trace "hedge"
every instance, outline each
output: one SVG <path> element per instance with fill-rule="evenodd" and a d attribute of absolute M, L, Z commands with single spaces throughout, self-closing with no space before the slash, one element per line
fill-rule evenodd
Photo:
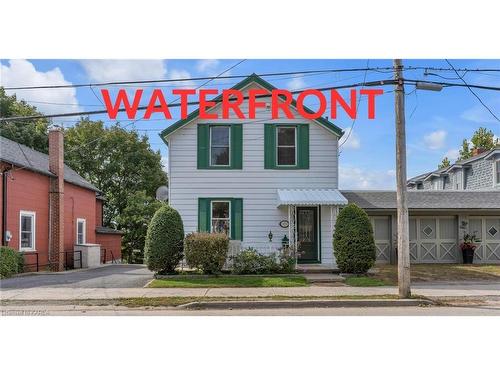
<path fill-rule="evenodd" d="M 24 260 L 22 254 L 14 249 L 9 247 L 1 246 L 0 249 L 0 278 L 7 278 L 12 276 L 23 271 Z"/>
<path fill-rule="evenodd" d="M 376 257 L 376 252 L 372 226 L 366 212 L 355 204 L 349 204 L 340 211 L 335 226 L 335 232 L 333 238 L 333 247 L 337 265 L 342 273 L 355 273 L 360 274 L 365 273 L 374 265 Z"/>
<path fill-rule="evenodd" d="M 193 268 L 197 268 L 201 270 L 206 274 L 217 274 L 221 272 L 227 258 L 229 243 L 229 239 L 226 234 L 218 233 L 195 233 L 187 234 L 185 241 L 185 254 L 188 265 Z"/>
<path fill-rule="evenodd" d="M 156 211 L 148 227 L 146 236 L 144 254 L 146 263 L 149 269 L 162 274 L 175 272 L 175 269 L 183 257 L 183 251 L 184 229 L 182 220 L 178 212 L 168 205 L 164 205 Z"/>

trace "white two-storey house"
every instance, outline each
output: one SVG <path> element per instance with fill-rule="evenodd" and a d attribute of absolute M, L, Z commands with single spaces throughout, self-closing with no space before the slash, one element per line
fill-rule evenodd
<path fill-rule="evenodd" d="M 232 118 L 221 120 L 200 120 L 198 110 L 164 130 L 161 135 L 168 146 L 169 158 L 169 203 L 181 214 L 186 232 L 197 231 L 224 232 L 228 234 L 234 246 L 242 248 L 253 247 L 262 252 L 274 252 L 285 243 L 295 244 L 300 241 L 300 262 L 333 265 L 332 230 L 339 207 L 348 203 L 338 190 L 338 141 L 343 133 L 339 127 L 323 118 L 312 120 L 301 118 L 296 110 L 292 108 L 295 119 L 271 119 L 270 98 L 258 98 L 259 102 L 266 101 L 266 108 L 257 109 L 256 118 L 251 120 Z M 235 86 L 246 98 L 249 88 L 273 90 L 275 88 L 256 75 L 252 75 Z M 222 118 L 221 103 L 210 110 Z M 248 113 L 248 102 L 243 102 L 240 107 L 244 113 Z"/>

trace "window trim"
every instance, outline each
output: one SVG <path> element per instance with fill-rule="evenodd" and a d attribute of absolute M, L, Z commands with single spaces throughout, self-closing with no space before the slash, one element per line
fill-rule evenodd
<path fill-rule="evenodd" d="M 224 168 L 231 168 L 231 135 L 232 129 L 230 124 L 226 125 L 222 124 L 218 124 L 216 125 L 209 125 L 209 141 L 208 145 L 209 151 L 209 167 Z M 212 161 L 212 129 L 216 127 L 224 127 L 228 128 L 228 164 L 213 164 Z"/>
<path fill-rule="evenodd" d="M 229 229 L 228 236 L 231 240 L 232 236 L 231 229 L 232 222 L 231 224 L 232 215 L 231 217 L 232 211 L 232 204 L 231 200 L 221 199 L 213 199 L 215 200 L 210 200 L 210 220 L 209 225 L 210 233 L 215 233 L 213 232 L 212 232 L 213 208 L 213 204 L 216 203 L 228 203 L 229 205 L 228 218 L 228 227 Z"/>
<path fill-rule="evenodd" d="M 77 218 L 76 221 L 76 241 L 75 241 L 77 245 L 82 245 L 86 244 L 86 219 L 84 218 Z M 81 243 L 78 242 L 78 229 L 79 223 L 83 223 L 83 231 L 82 236 L 83 234 L 83 242 Z"/>
<path fill-rule="evenodd" d="M 25 252 L 28 251 L 36 251 L 36 217 L 36 212 L 32 211 L 20 210 L 19 219 L 19 251 Z M 28 216 L 32 217 L 32 246 L 28 248 L 29 247 L 22 247 L 22 217 L 24 216 Z"/>
<path fill-rule="evenodd" d="M 493 165 L 494 173 L 493 180 L 494 186 L 500 186 L 500 159 L 495 159 Z"/>
<path fill-rule="evenodd" d="M 297 167 L 298 163 L 298 144 L 297 146 L 298 140 L 298 132 L 297 125 L 282 125 L 280 126 L 276 126 L 275 130 L 276 134 L 275 133 L 276 141 L 276 148 L 275 152 L 276 156 L 276 166 L 282 168 L 292 168 Z M 285 128 L 290 128 L 294 129 L 294 144 L 295 158 L 294 156 L 295 163 L 293 164 L 279 164 L 278 152 L 279 148 L 280 147 L 285 147 L 289 148 L 292 146 L 280 146 L 279 144 L 279 139 L 278 135 L 279 133 L 279 129 L 283 129 Z"/>

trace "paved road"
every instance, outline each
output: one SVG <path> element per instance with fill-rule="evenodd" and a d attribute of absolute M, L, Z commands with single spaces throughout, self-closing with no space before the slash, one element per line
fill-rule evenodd
<path fill-rule="evenodd" d="M 104 316 L 125 316 L 129 315 L 152 316 L 500 316 L 500 305 L 461 307 L 388 307 L 356 308 L 315 308 L 293 309 L 264 309 L 256 310 L 252 309 L 224 310 L 183 310 L 172 308 L 131 308 L 111 306 L 77 306 L 73 305 L 61 306 L 1 306 L 0 315 L 9 316 L 55 315 Z"/>
<path fill-rule="evenodd" d="M 139 265 L 117 264 L 119 265 L 107 265 L 99 268 L 91 269 L 68 271 L 59 273 L 43 274 L 44 273 L 12 278 L 0 281 L 0 287 L 2 290 L 35 288 L 39 287 L 44 288 L 141 288 L 153 278 L 153 273 L 148 270 L 145 266 Z"/>

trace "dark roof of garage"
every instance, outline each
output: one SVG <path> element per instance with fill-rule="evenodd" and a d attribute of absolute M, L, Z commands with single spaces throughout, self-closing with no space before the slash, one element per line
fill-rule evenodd
<path fill-rule="evenodd" d="M 49 176 L 54 177 L 55 175 L 49 171 L 49 157 L 48 155 L 16 142 L 1 136 L 0 137 L 0 160 L 12 164 L 23 167 L 23 168 Z M 75 185 L 94 191 L 99 192 L 99 189 L 82 177 L 75 171 L 65 164 L 64 167 L 64 180 Z"/>
<path fill-rule="evenodd" d="M 417 191 L 408 191 L 408 209 L 415 209 L 438 210 L 455 209 L 500 209 L 500 191 L 443 191 L 419 190 Z M 354 203 L 364 209 L 396 209 L 396 191 L 352 191 L 340 191 L 350 203 Z"/>

